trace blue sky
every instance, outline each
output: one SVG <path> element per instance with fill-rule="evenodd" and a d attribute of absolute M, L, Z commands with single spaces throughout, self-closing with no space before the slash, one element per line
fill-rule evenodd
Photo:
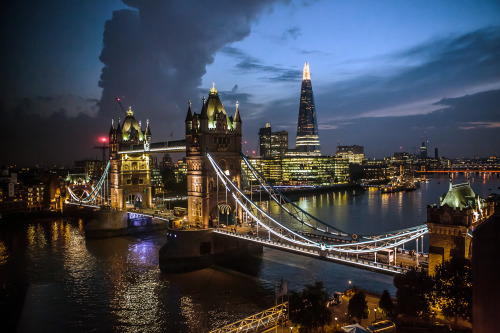
<path fill-rule="evenodd" d="M 334 154 L 336 143 L 364 145 L 368 157 L 383 157 L 401 150 L 412 152 L 424 136 L 429 137 L 429 148 L 439 147 L 441 154 L 449 157 L 499 154 L 500 118 L 500 1 L 257 1 L 248 2 L 210 1 L 109 0 L 105 1 L 10 1 L 3 4 L 0 27 L 2 52 L 0 66 L 2 78 L 0 96 L 0 120 L 11 124 L 1 135 L 3 163 L 69 163 L 74 159 L 99 154 L 91 149 L 97 136 L 108 132 L 110 120 L 122 116 L 113 98 L 120 95 L 142 121 L 150 118 L 154 140 L 180 139 L 188 100 L 192 100 L 195 111 L 201 107 L 201 98 L 215 82 L 227 111 L 233 113 L 236 100 L 240 101 L 246 150 L 256 150 L 258 128 L 270 121 L 275 130 L 287 129 L 293 149 L 298 113 L 301 73 L 304 62 L 309 61 L 323 154 Z M 12 143 L 22 146 L 24 150 L 12 149 Z M 53 149 L 64 140 L 64 147 Z"/>

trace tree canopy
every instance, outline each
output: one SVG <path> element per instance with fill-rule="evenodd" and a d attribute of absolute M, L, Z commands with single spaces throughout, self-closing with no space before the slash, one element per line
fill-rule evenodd
<path fill-rule="evenodd" d="M 472 311 L 472 279 L 471 262 L 467 259 L 460 257 L 453 257 L 450 260 L 445 262 L 437 267 L 435 275 L 433 277 L 434 282 L 433 301 L 442 311 L 443 315 L 448 318 L 461 318 L 466 320 L 470 320 Z"/>
<path fill-rule="evenodd" d="M 310 332 L 312 329 L 323 326 L 330 323 L 331 319 L 331 313 L 327 306 L 329 296 L 321 281 L 317 281 L 311 285 L 305 285 L 305 288 L 299 293 L 292 291 L 289 301 L 290 303 L 290 319 L 295 323 L 300 324 L 300 332 Z"/>
<path fill-rule="evenodd" d="M 358 291 L 349 301 L 348 308 L 348 314 L 350 317 L 354 317 L 358 318 L 358 321 L 361 322 L 361 320 L 367 318 L 368 316 L 368 308 L 366 300 L 366 296 L 362 291 Z"/>
<path fill-rule="evenodd" d="M 388 291 L 389 290 L 384 290 L 380 298 L 379 303 L 379 308 L 384 312 L 386 316 L 391 317 L 393 317 L 394 313 L 394 305 L 391 297 Z"/>
<path fill-rule="evenodd" d="M 412 317 L 426 317 L 430 312 L 430 306 L 431 294 L 433 290 L 433 281 L 426 273 L 417 271 L 412 269 L 406 273 L 395 276 L 394 283 L 397 289 L 396 295 L 397 303 L 397 309 L 398 313 Z"/>

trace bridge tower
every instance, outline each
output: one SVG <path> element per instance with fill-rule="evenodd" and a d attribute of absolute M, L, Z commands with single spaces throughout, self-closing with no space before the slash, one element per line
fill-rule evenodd
<path fill-rule="evenodd" d="M 481 223 L 488 217 L 493 214 L 494 206 L 492 202 L 486 201 L 475 194 L 468 181 L 467 183 L 453 185 L 450 178 L 450 184 L 448 192 L 441 197 L 439 206 L 433 205 L 428 205 L 427 210 L 427 224 L 429 231 L 429 274 L 433 275 L 438 265 L 439 265 L 455 256 L 470 258 L 471 256 L 472 230 Z"/>
<path fill-rule="evenodd" d="M 218 164 L 235 184 L 240 186 L 241 172 L 241 130 L 242 124 L 237 103 L 234 117 L 227 114 L 216 89 L 213 85 L 207 100 L 203 96 L 203 105 L 199 114 L 192 112 L 190 102 L 185 122 L 186 136 L 186 157 L 188 170 L 187 174 L 188 212 L 189 225 L 197 225 L 204 228 L 213 227 L 215 223 L 234 224 L 241 212 L 237 213 L 236 204 L 231 194 L 227 192 L 221 182 L 217 180 L 217 176 L 206 156 L 207 150 Z"/>
<path fill-rule="evenodd" d="M 151 133 L 148 120 L 144 132 L 141 128 L 141 123 L 136 121 L 133 111 L 130 107 L 126 114 L 125 120 L 120 125 L 120 118 L 115 129 L 113 122 L 109 133 L 110 157 L 110 179 L 111 209 L 118 210 L 123 210 L 127 208 L 148 208 L 152 206 L 150 162 L 149 152 L 149 146 L 151 142 Z M 131 152 L 134 151 L 141 150 L 141 152 Z"/>

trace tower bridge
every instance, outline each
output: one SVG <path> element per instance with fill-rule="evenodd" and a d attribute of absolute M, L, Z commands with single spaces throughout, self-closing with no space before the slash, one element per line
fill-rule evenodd
<path fill-rule="evenodd" d="M 116 127 L 112 124 L 109 134 L 110 150 L 110 160 L 100 180 L 84 193 L 78 196 L 68 187 L 71 197 L 68 204 L 103 208 L 113 212 L 121 212 L 141 218 L 159 218 L 151 210 L 152 206 L 150 158 L 151 154 L 170 152 L 185 152 L 187 165 L 188 220 L 185 229 L 170 229 L 167 233 L 167 242 L 160 252 L 160 267 L 167 272 L 192 270 L 227 260 L 237 261 L 249 254 L 261 251 L 263 246 L 389 274 L 398 274 L 407 270 L 401 263 L 406 262 L 418 267 L 426 260 L 422 244 L 422 237 L 430 231 L 425 223 L 406 229 L 370 235 L 363 235 L 344 231 L 335 226 L 334 222 L 321 220 L 300 208 L 267 181 L 241 152 L 242 124 L 238 102 L 233 115 L 227 113 L 216 90 L 213 86 L 199 113 L 193 112 L 190 103 L 185 120 L 185 140 L 170 141 L 153 143 L 148 120 L 145 131 L 135 119 L 133 111 L 129 109 L 123 124 L 119 121 Z M 269 199 L 274 201 L 280 209 L 293 219 L 294 225 L 275 218 L 246 196 L 241 187 L 242 166 L 257 180 L 262 191 L 266 191 Z M 410 241 L 416 241 L 417 257 L 413 259 L 397 250 Z M 448 232 L 429 219 L 431 230 L 444 235 Z M 447 252 L 431 244 L 435 252 Z M 475 220 L 484 218 L 487 214 L 475 216 Z M 431 238 L 442 240 L 442 236 Z M 117 228 L 124 227 L 119 222 Z"/>

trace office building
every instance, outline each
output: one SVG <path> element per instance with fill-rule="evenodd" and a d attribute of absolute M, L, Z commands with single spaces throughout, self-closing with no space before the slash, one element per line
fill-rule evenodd
<path fill-rule="evenodd" d="M 365 159 L 364 150 L 364 146 L 353 145 L 351 146 L 338 146 L 337 149 L 336 156 L 346 159 L 350 162 L 348 163 L 357 164 L 362 164 L 364 159 Z"/>
<path fill-rule="evenodd" d="M 259 129 L 259 138 L 260 156 L 267 158 L 279 156 L 284 156 L 288 150 L 288 131 L 282 131 L 272 132 L 270 123 L 266 123 L 266 127 Z"/>
<path fill-rule="evenodd" d="M 321 155 L 316 114 L 309 67 L 309 65 L 306 61 L 303 71 L 303 77 L 301 89 L 300 103 L 298 120 L 296 142 L 296 149 L 290 152 L 294 155 L 307 156 L 319 156 Z"/>

